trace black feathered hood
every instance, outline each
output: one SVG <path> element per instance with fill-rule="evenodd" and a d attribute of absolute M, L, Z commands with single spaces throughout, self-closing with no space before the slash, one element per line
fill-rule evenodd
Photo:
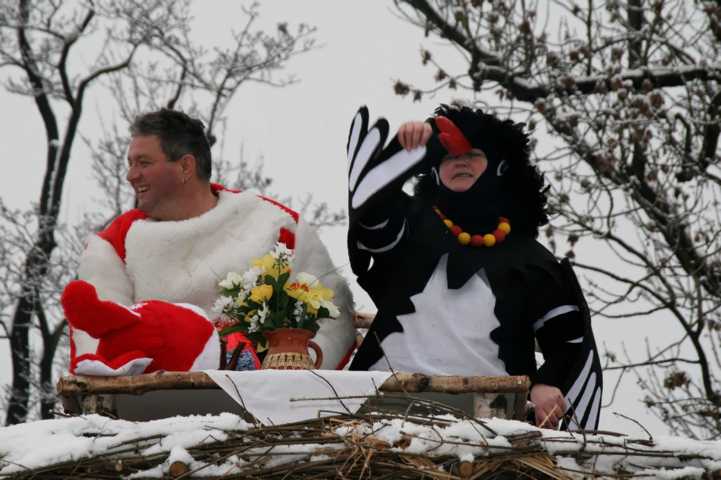
<path fill-rule="evenodd" d="M 428 120 L 434 131 L 428 144 L 429 156 L 428 168 L 419 178 L 416 188 L 416 194 L 446 210 L 447 215 L 466 228 L 486 228 L 500 216 L 505 216 L 511 219 L 513 230 L 517 234 L 538 235 L 538 227 L 548 222 L 545 210 L 546 200 L 543 177 L 535 166 L 530 163 L 529 140 L 523 129 L 524 125 L 510 120 L 501 120 L 492 115 L 465 107 L 441 105 Z M 442 185 L 438 176 L 438 168 L 443 158 L 448 154 L 457 155 L 476 147 L 485 153 L 488 163 L 486 171 L 468 191 L 459 193 L 450 191 Z M 462 225 L 464 221 L 472 225 Z"/>

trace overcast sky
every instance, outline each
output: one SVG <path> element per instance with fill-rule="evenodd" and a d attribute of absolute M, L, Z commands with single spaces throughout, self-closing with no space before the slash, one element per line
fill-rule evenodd
<path fill-rule="evenodd" d="M 452 101 L 447 91 L 417 103 L 394 95 L 392 85 L 398 78 L 424 85 L 432 84 L 434 71 L 419 64 L 421 44 L 430 49 L 448 66 L 461 65 L 452 50 L 442 48 L 437 40 L 423 38 L 423 32 L 398 18 L 389 0 L 310 0 L 300 1 L 264 0 L 261 4 L 261 21 L 273 27 L 278 21 L 304 22 L 317 26 L 318 49 L 293 59 L 286 71 L 297 76 L 300 82 L 284 89 L 252 84 L 241 88 L 226 112 L 228 119 L 223 155 L 229 160 L 240 158 L 241 147 L 246 161 L 252 163 L 261 156 L 264 160 L 264 172 L 275 180 L 271 190 L 285 196 L 312 192 L 317 201 L 326 201 L 335 209 L 346 207 L 345 144 L 350 120 L 359 106 L 368 105 L 371 117 L 386 116 L 394 130 L 404 120 L 425 118 L 438 103 Z M 0 95 L 0 153 L 5 162 L 0 180 L 0 195 L 11 207 L 22 208 L 38 198 L 44 163 L 44 131 L 31 99 L 10 95 L 3 90 Z M 210 2 L 197 2 L 194 36 L 208 46 L 227 40 L 231 27 L 242 25 L 239 2 L 215 0 L 209 9 Z M 63 219 L 77 218 L 79 213 L 92 207 L 92 183 L 89 169 L 90 161 L 80 142 L 76 143 L 66 187 Z M 641 393 L 632 381 L 623 384 L 619 400 L 602 414 L 601 428 L 619 431 L 638 432 L 636 425 L 611 414 L 616 411 L 637 419 L 653 432 L 665 432 L 662 423 L 650 416 L 639 400 Z M 598 344 L 617 348 L 624 339 L 632 347 L 640 345 L 649 327 L 647 321 L 594 322 Z M 323 230 L 323 237 L 335 261 L 352 284 L 345 248 L 345 228 Z M 97 112 L 104 110 L 104 99 L 93 97 L 80 129 L 88 137 L 97 133 Z M 374 309 L 367 296 L 355 286 L 357 309 L 366 311 Z M 0 380 L 9 377 L 8 357 L 1 352 Z M 606 399 L 613 388 L 614 376 L 606 375 Z M 580 245 L 580 252 L 593 251 L 593 247 Z"/>

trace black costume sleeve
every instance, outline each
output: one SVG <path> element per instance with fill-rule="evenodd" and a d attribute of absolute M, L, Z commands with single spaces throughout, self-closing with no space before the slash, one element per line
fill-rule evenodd
<path fill-rule="evenodd" d="M 569 406 L 562 428 L 597 430 L 602 393 L 602 371 L 592 330 L 589 311 L 578 282 L 568 261 L 566 258 L 557 268 L 553 275 L 544 275 L 538 271 L 531 310 L 534 331 L 544 357 L 544 362 L 533 379 L 533 383 L 540 383 L 556 386 L 563 392 Z"/>
<path fill-rule="evenodd" d="M 399 246 L 408 233 L 407 219 L 406 218 L 408 199 L 407 195 L 402 192 L 395 192 L 395 195 L 389 195 L 386 202 L 378 206 L 361 218 L 354 230 L 355 247 L 360 250 L 368 252 L 373 256 L 385 255 Z"/>

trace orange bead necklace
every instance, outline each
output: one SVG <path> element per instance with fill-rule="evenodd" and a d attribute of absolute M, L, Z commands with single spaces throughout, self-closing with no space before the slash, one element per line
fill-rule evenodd
<path fill-rule="evenodd" d="M 475 247 L 491 247 L 504 241 L 511 230 L 510 220 L 504 217 L 499 217 L 499 221 L 498 225 L 494 231 L 483 235 L 477 234 L 471 234 L 464 231 L 460 226 L 456 225 L 449 219 L 434 205 L 433 209 L 447 227 L 456 238 L 461 245 L 469 245 Z"/>

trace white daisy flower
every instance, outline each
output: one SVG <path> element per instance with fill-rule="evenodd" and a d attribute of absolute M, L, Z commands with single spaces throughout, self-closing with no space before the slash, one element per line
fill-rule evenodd
<path fill-rule="evenodd" d="M 219 282 L 219 287 L 226 289 L 231 289 L 242 284 L 243 277 L 239 274 L 235 272 L 229 272 L 226 277 L 226 278 Z"/>
<path fill-rule="evenodd" d="M 294 252 L 286 247 L 285 243 L 277 242 L 271 255 L 274 259 L 286 259 L 290 257 Z"/>
<path fill-rule="evenodd" d="M 244 290 L 249 290 L 256 285 L 259 276 L 262 274 L 263 270 L 261 267 L 256 266 L 249 269 L 248 271 L 244 272 L 239 283 Z"/>
<path fill-rule="evenodd" d="M 264 302 L 259 308 L 257 311 L 258 320 L 260 324 L 264 324 L 268 317 L 270 313 L 270 311 L 268 306 L 266 302 Z"/>
<path fill-rule="evenodd" d="M 212 311 L 216 313 L 221 314 L 225 309 L 229 305 L 233 303 L 233 297 L 227 296 L 222 295 L 217 298 L 212 307 Z"/>
<path fill-rule="evenodd" d="M 256 314 L 251 317 L 249 329 L 248 328 L 249 333 L 253 333 L 257 331 L 258 331 L 260 325 L 259 324 L 259 316 Z"/>
<path fill-rule="evenodd" d="M 299 301 L 294 301 L 294 307 L 292 313 L 292 317 L 296 324 L 300 324 L 304 317 L 305 309 L 303 302 Z"/>

